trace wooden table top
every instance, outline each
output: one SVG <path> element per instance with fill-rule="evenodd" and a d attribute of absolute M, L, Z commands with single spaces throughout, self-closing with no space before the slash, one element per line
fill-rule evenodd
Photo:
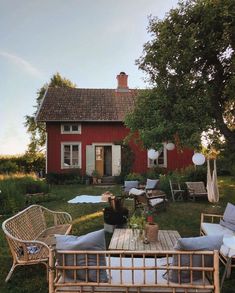
<path fill-rule="evenodd" d="M 143 238 L 142 240 L 139 236 L 140 230 L 136 229 L 133 236 L 133 230 L 131 229 L 115 229 L 111 240 L 109 246 L 108 250 L 119 250 L 142 251 L 148 250 L 155 251 L 163 251 L 172 250 L 178 239 L 179 238 L 181 237 L 178 231 L 170 230 L 159 230 L 158 235 L 158 241 L 153 243 L 145 244 L 143 242 Z"/>

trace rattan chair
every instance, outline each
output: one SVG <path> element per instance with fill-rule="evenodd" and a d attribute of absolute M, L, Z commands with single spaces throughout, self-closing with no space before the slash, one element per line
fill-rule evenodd
<path fill-rule="evenodd" d="M 29 207 L 3 222 L 2 227 L 9 245 L 10 250 L 13 258 L 13 264 L 5 280 L 7 282 L 10 278 L 15 268 L 20 265 L 29 265 L 41 263 L 45 265 L 48 269 L 47 261 L 48 263 L 49 251 L 54 244 L 54 234 L 67 234 L 70 232 L 72 225 L 71 226 L 72 218 L 68 213 L 52 211 L 44 207 L 37 205 L 33 205 Z"/>

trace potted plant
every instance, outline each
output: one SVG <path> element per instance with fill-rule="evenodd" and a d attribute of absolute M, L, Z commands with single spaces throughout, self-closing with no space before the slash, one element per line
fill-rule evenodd
<path fill-rule="evenodd" d="M 121 227 L 127 223 L 128 217 L 129 212 L 127 208 L 123 206 L 123 198 L 111 197 L 109 199 L 109 206 L 103 209 L 105 227 L 107 228 L 106 231 L 111 232 L 113 232 L 113 230 L 116 226 Z"/>
<path fill-rule="evenodd" d="M 98 171 L 97 170 L 93 170 L 91 174 L 93 182 L 93 184 L 97 184 L 98 182 L 98 178 L 100 178 L 100 175 Z"/>

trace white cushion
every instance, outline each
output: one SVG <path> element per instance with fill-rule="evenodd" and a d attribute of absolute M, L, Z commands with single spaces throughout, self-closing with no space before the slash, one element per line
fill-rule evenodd
<path fill-rule="evenodd" d="M 159 179 L 154 180 L 156 179 L 147 179 L 146 187 L 144 188 L 149 189 L 155 189 L 159 181 Z"/>
<path fill-rule="evenodd" d="M 204 231 L 206 235 L 217 235 L 230 236 L 234 235 L 233 231 L 230 230 L 224 227 L 219 224 L 213 223 L 202 223 L 201 226 L 202 230 Z"/>
<path fill-rule="evenodd" d="M 125 181 L 124 184 L 124 192 L 129 192 L 131 188 L 138 188 L 139 182 L 136 180 L 132 181 Z"/>
<path fill-rule="evenodd" d="M 150 199 L 149 202 L 152 207 L 153 207 L 163 202 L 164 200 L 161 198 L 153 198 L 155 199 Z"/>
<path fill-rule="evenodd" d="M 145 193 L 145 191 L 140 189 L 135 188 L 131 188 L 129 192 L 129 195 L 144 195 Z"/>
<path fill-rule="evenodd" d="M 226 246 L 223 244 L 220 249 L 220 253 L 227 257 L 227 256 L 231 257 L 235 257 L 235 249 L 230 249 Z"/>

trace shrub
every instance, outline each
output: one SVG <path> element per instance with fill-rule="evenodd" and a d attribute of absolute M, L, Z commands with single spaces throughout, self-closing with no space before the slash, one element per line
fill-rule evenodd
<path fill-rule="evenodd" d="M 18 170 L 19 169 L 16 163 L 11 161 L 4 161 L 6 162 L 1 162 L 0 165 L 0 174 L 3 174 L 16 173 Z"/>
<path fill-rule="evenodd" d="M 145 180 L 144 176 L 140 175 L 142 174 L 136 173 L 130 173 L 125 177 L 125 181 L 126 180 L 130 181 L 137 180 L 141 183 L 145 183 Z"/>
<path fill-rule="evenodd" d="M 49 173 L 46 175 L 46 179 L 49 184 L 78 184 L 83 182 L 80 169 L 76 169 L 76 171 L 71 171 L 63 173 L 52 173 L 54 172 Z"/>
<path fill-rule="evenodd" d="M 44 181 L 32 176 L 17 177 L 13 177 L 8 176 L 0 180 L 0 191 L 1 189 L 0 198 L 0 213 L 5 214 L 14 213 L 24 208 L 28 203 L 28 198 L 25 194 L 34 193 L 39 193 L 44 194 L 48 192 L 49 188 L 48 184 Z M 36 202 L 51 200 L 51 198 L 43 197 L 43 196 L 37 201 L 34 200 L 29 203 L 37 203 Z"/>
<path fill-rule="evenodd" d="M 7 166 L 7 170 L 4 166 L 4 172 L 2 173 L 14 173 L 18 171 L 26 173 L 34 172 L 39 173 L 44 173 L 45 171 L 45 155 L 41 153 L 26 153 L 26 154 L 19 156 L 0 156 L 0 166 L 3 164 Z"/>
<path fill-rule="evenodd" d="M 202 166 L 198 166 L 195 168 L 194 166 L 190 166 L 181 171 L 182 172 L 182 176 L 184 179 L 184 181 L 202 181 L 206 183 L 207 179 L 207 171 L 206 167 Z"/>

